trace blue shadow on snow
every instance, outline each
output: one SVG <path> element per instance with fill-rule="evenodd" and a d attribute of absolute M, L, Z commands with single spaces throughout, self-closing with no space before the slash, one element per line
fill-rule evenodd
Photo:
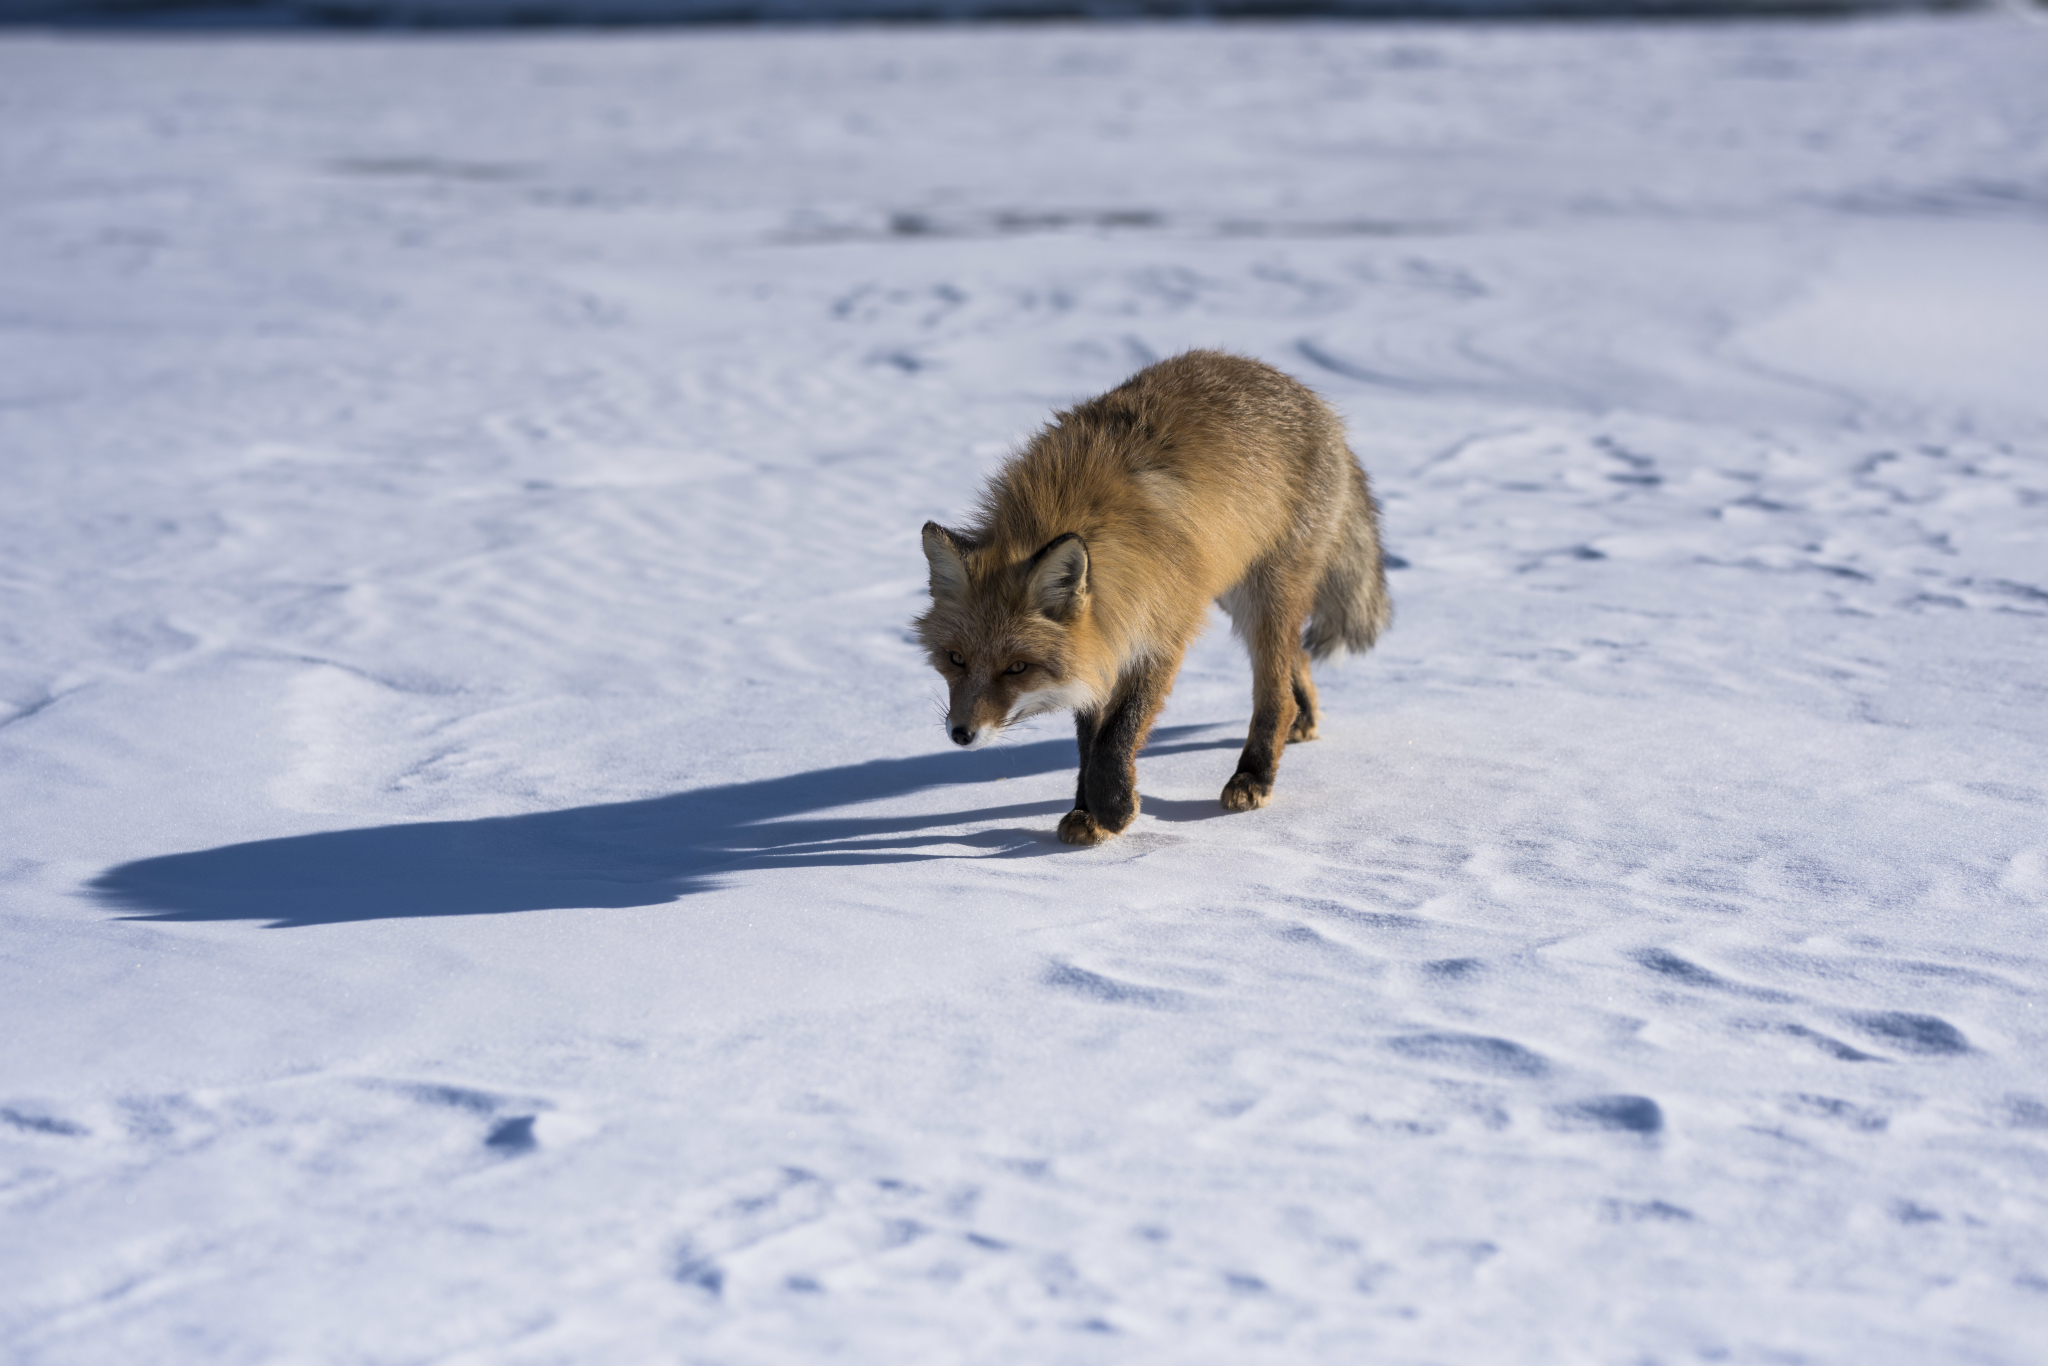
<path fill-rule="evenodd" d="M 693 790 L 659 798 L 505 817 L 373 827 L 258 841 L 116 865 L 89 883 L 89 891 L 102 903 L 149 921 L 266 920 L 274 927 L 567 908 L 644 906 L 665 903 L 717 885 L 722 876 L 746 870 L 898 863 L 963 855 L 929 851 L 932 846 L 974 846 L 987 851 L 970 857 L 1035 857 L 1059 851 L 1054 822 L 1071 804 L 1065 800 L 902 816 L 811 815 L 933 789 L 1074 769 L 1077 754 L 1071 739 L 883 760 Z M 1239 747 L 1242 738 L 1162 744 L 1156 742 L 1211 727 L 1180 726 L 1156 731 L 1150 754 Z M 940 834 L 932 832 L 971 823 L 1029 817 L 1031 827 Z M 1170 820 L 1196 819 L 1189 802 L 1169 802 L 1154 812 Z"/>

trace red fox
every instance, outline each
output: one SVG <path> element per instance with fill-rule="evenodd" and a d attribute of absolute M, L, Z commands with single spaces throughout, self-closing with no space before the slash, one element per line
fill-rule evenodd
<path fill-rule="evenodd" d="M 928 521 L 921 531 L 933 602 L 914 627 L 950 690 L 948 733 L 959 746 L 978 745 L 1018 720 L 1064 709 L 1075 713 L 1080 761 L 1075 807 L 1060 821 L 1059 838 L 1070 844 L 1093 845 L 1124 831 L 1140 810 L 1134 761 L 1168 695 L 1189 642 L 1203 629 L 1210 600 L 1224 606 L 1253 663 L 1253 713 L 1246 745 L 1220 800 L 1227 810 L 1246 811 L 1269 803 L 1283 743 L 1316 738 L 1318 705 L 1309 662 L 1369 648 L 1390 621 L 1374 497 L 1334 413 L 1305 386 L 1260 361 L 1197 349 L 1148 367 L 1108 393 L 1060 413 L 991 479 L 973 525 L 957 532 Z"/>

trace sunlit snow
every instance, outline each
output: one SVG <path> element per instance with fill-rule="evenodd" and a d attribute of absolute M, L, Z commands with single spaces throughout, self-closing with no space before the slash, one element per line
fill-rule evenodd
<path fill-rule="evenodd" d="M 0 1357 L 23 1366 L 159 1363 L 2038 1363 L 2048 1345 L 2048 25 L 2007 14 L 1813 24 L 1019 27 L 395 37 L 0 37 Z M 1220 627 L 1193 654 L 1140 772 L 1145 811 L 1123 839 L 1086 851 L 1055 842 L 1075 759 L 1064 718 L 972 755 L 952 752 L 908 627 L 926 588 L 918 527 L 965 511 L 985 474 L 1053 409 L 1189 345 L 1231 348 L 1290 370 L 1338 405 L 1384 502 L 1397 624 L 1375 653 L 1322 672 L 1323 739 L 1288 751 L 1270 809 L 1227 817 L 1216 804 L 1249 716 L 1249 669 Z"/>

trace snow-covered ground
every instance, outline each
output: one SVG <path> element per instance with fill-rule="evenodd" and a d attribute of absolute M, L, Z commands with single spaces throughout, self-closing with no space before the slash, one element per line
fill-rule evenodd
<path fill-rule="evenodd" d="M 1987 16 L 1806 26 L 1110 27 L 524 37 L 0 40 L 0 1357 L 19 1365 L 165 1362 L 2038 1363 L 2048 1348 L 2048 26 Z M 1384 498 L 1399 620 L 1378 652 L 1323 674 L 1324 740 L 1289 751 L 1270 810 L 1226 817 L 1215 803 L 1248 717 L 1248 667 L 1221 629 L 1197 648 L 1141 772 L 1146 811 L 1124 839 L 1084 852 L 1055 842 L 1074 755 L 1063 719 L 985 753 L 951 753 L 906 628 L 925 586 L 918 525 L 965 510 L 981 477 L 1052 408 L 1187 345 L 1232 347 L 1289 368 L 1339 404 Z"/>

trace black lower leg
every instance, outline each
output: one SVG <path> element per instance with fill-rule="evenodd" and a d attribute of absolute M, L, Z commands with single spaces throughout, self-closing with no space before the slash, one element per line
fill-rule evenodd
<path fill-rule="evenodd" d="M 1075 716 L 1079 761 L 1075 810 L 1088 811 L 1088 775 L 1094 750 L 1098 726 L 1098 714 L 1092 711 L 1076 711 Z"/>
<path fill-rule="evenodd" d="M 1280 729 L 1278 711 L 1254 711 L 1248 741 L 1240 756 L 1236 771 L 1241 774 L 1248 774 L 1269 785 L 1275 777 L 1279 755 L 1275 737 Z"/>
<path fill-rule="evenodd" d="M 1135 780 L 1135 754 L 1144 737 L 1147 724 L 1157 707 L 1150 679 L 1133 679 L 1103 714 L 1081 779 L 1086 809 L 1107 829 L 1121 830 L 1135 817 L 1138 801 Z"/>

